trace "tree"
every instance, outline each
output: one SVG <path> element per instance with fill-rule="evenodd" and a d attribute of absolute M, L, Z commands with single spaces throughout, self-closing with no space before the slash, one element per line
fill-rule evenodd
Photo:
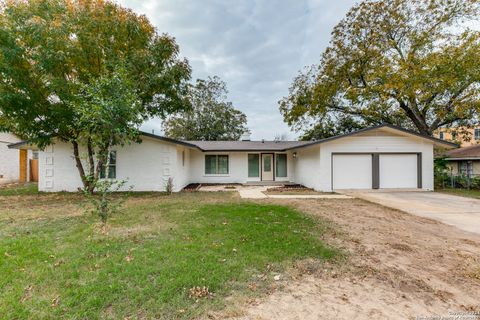
<path fill-rule="evenodd" d="M 58 139 L 72 144 L 76 163 L 85 188 L 92 189 L 92 157 L 106 144 L 128 143 L 137 139 L 136 129 L 140 121 L 155 116 L 165 116 L 189 106 L 185 98 L 187 82 L 191 76 L 188 61 L 178 59 L 179 49 L 174 39 L 165 34 L 159 35 L 146 18 L 107 0 L 78 1 L 70 0 L 32 0 L 28 1 L 4 1 L 0 5 L 0 129 L 12 131 L 42 148 Z M 88 151 L 90 168 L 85 170 L 79 149 L 80 144 L 86 144 Z M 116 138 L 98 135 L 98 128 L 113 128 Z M 111 123 L 119 117 L 109 117 L 116 113 L 128 112 L 128 119 L 121 123 Z M 110 84 L 118 83 L 122 88 L 107 92 L 103 89 Z"/>
<path fill-rule="evenodd" d="M 471 125 L 478 121 L 480 105 L 480 32 L 468 29 L 465 23 L 479 18 L 479 0 L 369 0 L 356 5 L 333 30 L 331 43 L 323 54 L 319 65 L 310 67 L 296 77 L 287 96 L 280 101 L 280 110 L 288 124 L 299 131 L 313 125 L 328 126 L 330 121 L 347 116 L 364 126 L 382 123 L 400 125 L 430 136 L 437 128 L 454 124 Z"/>
<path fill-rule="evenodd" d="M 217 140 L 238 140 L 247 130 L 246 126 L 247 120 L 245 114 L 234 108 L 231 102 L 226 101 L 228 92 L 226 88 L 226 84 L 220 78 L 216 77 L 210 77 L 206 80 L 197 80 L 195 85 L 191 87 L 189 96 L 190 98 L 191 109 L 176 114 L 167 119 L 163 124 L 164 131 L 166 136 L 177 139 L 192 140 L 204 140 L 208 141 Z"/>
<path fill-rule="evenodd" d="M 359 130 L 367 126 L 363 123 L 358 121 L 354 118 L 350 116 L 346 115 L 342 115 L 338 117 L 333 119 L 327 117 L 318 122 L 312 127 L 306 130 L 304 134 L 299 139 L 305 141 L 315 140 L 319 140 L 343 134 L 351 133 L 351 132 Z"/>
<path fill-rule="evenodd" d="M 70 105 L 78 120 L 78 126 L 82 128 L 73 146 L 74 153 L 77 167 L 81 174 L 82 179 L 86 179 L 84 185 L 89 193 L 93 193 L 103 172 L 105 177 L 109 176 L 108 168 L 106 164 L 110 163 L 110 151 L 112 146 L 122 146 L 138 139 L 139 133 L 137 128 L 142 124 L 142 103 L 133 85 L 128 79 L 126 74 L 121 70 L 108 75 L 100 77 L 90 84 L 79 89 L 79 99 Z M 87 146 L 87 155 L 89 172 L 85 174 L 79 151 L 79 144 Z"/>

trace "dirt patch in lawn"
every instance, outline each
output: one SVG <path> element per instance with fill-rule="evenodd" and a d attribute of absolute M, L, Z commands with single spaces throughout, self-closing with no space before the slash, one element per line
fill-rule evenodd
<path fill-rule="evenodd" d="M 284 289 L 276 291 L 264 299 L 249 301 L 248 306 L 243 306 L 240 319 L 374 319 L 413 319 L 418 316 L 447 315 L 451 312 L 462 312 L 466 316 L 471 312 L 480 311 L 480 236 L 467 233 L 436 221 L 415 216 L 356 199 L 348 200 L 274 200 L 278 204 L 287 204 L 311 215 L 329 219 L 339 232 L 324 236 L 325 240 L 349 253 L 344 262 L 333 266 L 324 265 L 299 277 L 294 276 L 285 282 Z"/>

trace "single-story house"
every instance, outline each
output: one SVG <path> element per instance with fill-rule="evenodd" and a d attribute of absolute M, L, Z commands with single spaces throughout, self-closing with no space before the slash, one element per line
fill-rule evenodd
<path fill-rule="evenodd" d="M 400 188 L 433 190 L 433 168 L 434 146 L 450 149 L 456 147 L 455 144 L 390 125 L 380 125 L 351 133 L 316 141 L 181 141 L 142 132 L 142 143 L 134 143 L 112 150 L 110 168 L 110 178 L 128 179 L 127 186 L 132 186 L 134 191 L 163 191 L 169 178 L 173 178 L 174 191 L 179 191 L 190 183 L 262 183 L 267 184 L 280 182 L 301 184 L 319 191 L 329 192 L 340 189 L 379 189 Z M 39 191 L 75 191 L 82 185 L 72 154 L 72 145 L 59 141 L 39 153 L 40 169 Z M 27 143 L 10 145 L 11 148 L 29 148 Z"/>
<path fill-rule="evenodd" d="M 477 145 L 450 150 L 445 153 L 446 159 L 449 163 L 452 174 L 457 175 L 464 175 L 469 176 L 480 175 L 480 144 Z"/>
<path fill-rule="evenodd" d="M 20 138 L 13 134 L 8 132 L 0 132 L 0 185 L 5 184 L 32 181 L 36 180 L 36 159 L 35 161 L 36 154 L 30 150 L 17 150 L 9 148 L 9 145 L 23 141 Z"/>

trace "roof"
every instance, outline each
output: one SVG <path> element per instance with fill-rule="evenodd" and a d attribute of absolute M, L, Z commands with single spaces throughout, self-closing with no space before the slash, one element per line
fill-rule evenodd
<path fill-rule="evenodd" d="M 396 131 L 401 133 L 415 136 L 433 142 L 435 145 L 450 149 L 454 148 L 458 148 L 457 144 L 426 135 L 413 131 L 389 124 L 382 124 L 380 125 L 374 126 L 358 130 L 353 132 L 335 136 L 315 141 L 310 142 L 301 146 L 301 148 L 328 142 L 346 137 L 358 135 L 366 132 L 373 131 L 379 129 L 386 129 L 392 131 Z"/>
<path fill-rule="evenodd" d="M 480 159 L 480 145 L 473 145 L 475 146 L 470 146 L 456 149 L 447 151 L 445 154 L 447 159 L 453 160 L 458 159 L 458 160 L 467 159 Z"/>
<path fill-rule="evenodd" d="M 302 146 L 311 143 L 310 141 L 186 141 L 187 143 L 192 144 L 199 148 L 201 150 L 206 152 L 219 151 L 284 151 Z"/>
<path fill-rule="evenodd" d="M 215 152 L 267 151 L 275 151 L 279 152 L 312 146 L 347 137 L 358 135 L 363 133 L 380 129 L 391 131 L 405 135 L 412 135 L 433 142 L 435 145 L 450 149 L 459 147 L 453 143 L 429 136 L 388 124 L 381 124 L 383 125 L 374 126 L 349 133 L 315 141 L 187 141 L 174 139 L 140 131 L 140 134 L 144 136 L 163 141 L 188 147 L 197 149 L 204 152 Z M 31 146 L 26 141 L 8 145 L 9 148 L 19 148 Z"/>

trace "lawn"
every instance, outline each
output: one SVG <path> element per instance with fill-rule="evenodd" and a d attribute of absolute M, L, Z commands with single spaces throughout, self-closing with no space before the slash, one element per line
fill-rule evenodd
<path fill-rule="evenodd" d="M 470 189 L 471 190 L 465 189 L 451 188 L 448 188 L 444 189 L 438 189 L 435 191 L 440 192 L 454 195 L 472 198 L 480 199 L 480 190 Z"/>
<path fill-rule="evenodd" d="M 0 196 L 5 196 L 26 195 L 33 195 L 37 193 L 38 191 L 38 185 L 35 183 L 24 183 L 26 184 L 21 184 L 16 186 L 10 187 L 6 187 L 0 188 Z"/>
<path fill-rule="evenodd" d="M 184 193 L 168 196 L 161 194 L 144 194 L 131 196 L 122 210 L 110 220 L 106 232 L 102 232 L 97 217 L 85 212 L 87 204 L 81 195 L 62 194 L 16 195 L 5 196 L 5 191 L 0 199 L 0 315 L 8 319 L 50 319 L 55 318 L 78 319 L 118 319 L 128 318 L 185 319 L 205 315 L 208 310 L 224 309 L 226 297 L 261 295 L 274 282 L 273 277 L 278 274 L 284 274 L 296 260 L 310 258 L 321 260 L 334 258 L 337 254 L 335 250 L 326 246 L 320 239 L 327 227 L 321 220 L 307 216 L 288 207 L 242 201 L 235 193 Z"/>

